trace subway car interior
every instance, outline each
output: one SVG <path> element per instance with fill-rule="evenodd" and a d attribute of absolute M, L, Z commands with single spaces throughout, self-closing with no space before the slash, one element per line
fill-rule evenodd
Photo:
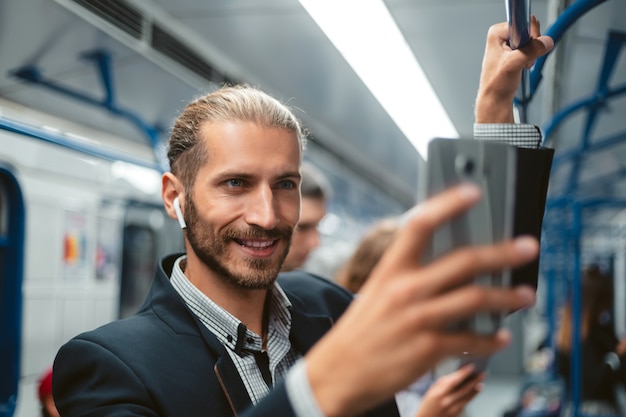
<path fill-rule="evenodd" d="M 263 0 L 1 0 L 0 5 L 0 416 L 26 417 L 38 414 L 37 381 L 63 343 L 78 333 L 132 314 L 144 298 L 159 257 L 184 249 L 179 226 L 165 214 L 160 194 L 160 174 L 169 168 L 164 153 L 171 124 L 188 101 L 225 83 L 255 85 L 292 106 L 310 133 L 304 157 L 326 173 L 334 191 L 320 229 L 322 243 L 308 261 L 305 268 L 331 279 L 334 271 L 347 258 L 364 232 L 379 218 L 402 215 L 422 198 L 427 142 L 433 137 L 472 138 L 474 108 L 486 35 L 491 25 L 531 13 L 540 20 L 542 31 L 555 39 L 555 48 L 524 73 L 515 106 L 517 121 L 537 125 L 543 133 L 543 146 L 555 149 L 542 228 L 537 304 L 531 309 L 510 315 L 506 321 L 515 342 L 492 358 L 484 390 L 468 405 L 466 416 L 500 417 L 514 410 L 530 416 L 556 416 L 565 413 L 566 391 L 575 415 L 585 415 L 577 406 L 580 399 L 579 343 L 572 343 L 572 382 L 566 386 L 555 371 L 554 351 L 561 306 L 571 303 L 573 324 L 580 322 L 582 301 L 581 271 L 593 263 L 612 277 L 613 303 L 608 320 L 619 338 L 626 334 L 626 0 Z M 360 46 L 361 61 L 352 60 L 346 45 L 350 40 Z M 404 52 L 409 64 L 395 62 L 394 51 Z M 384 21 L 391 24 L 391 36 L 385 38 Z M 324 11 L 338 27 L 322 22 Z M 619 396 L 626 414 L 626 395 L 620 390 Z M 385 88 L 372 84 L 377 76 Z"/>

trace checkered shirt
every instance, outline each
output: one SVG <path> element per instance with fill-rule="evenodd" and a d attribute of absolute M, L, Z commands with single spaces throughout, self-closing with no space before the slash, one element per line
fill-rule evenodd
<path fill-rule="evenodd" d="M 190 309 L 200 320 L 218 339 L 226 348 L 239 373 L 253 404 L 257 404 L 270 390 L 264 379 L 255 359 L 254 352 L 262 352 L 262 340 L 260 336 L 246 328 L 241 321 L 216 304 L 193 285 L 186 277 L 181 269 L 180 262 L 187 257 L 181 256 L 175 263 L 170 281 Z M 269 366 L 274 384 L 280 382 L 288 371 L 301 356 L 292 348 L 289 338 L 291 323 L 290 302 L 277 282 L 271 290 L 270 308 L 268 326 L 267 353 L 269 357 Z"/>
<path fill-rule="evenodd" d="M 537 149 L 541 146 L 542 135 L 540 130 L 537 126 L 529 124 L 474 124 L 474 138 L 480 140 L 492 140 L 506 143 L 517 147 Z"/>

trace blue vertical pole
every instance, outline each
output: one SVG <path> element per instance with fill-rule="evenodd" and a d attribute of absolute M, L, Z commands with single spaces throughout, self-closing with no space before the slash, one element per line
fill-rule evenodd
<path fill-rule="evenodd" d="M 573 212 L 572 238 L 574 258 L 572 276 L 572 319 L 572 337 L 570 350 L 571 354 L 570 362 L 571 366 L 570 380 L 570 390 L 573 413 L 573 417 L 579 417 L 580 392 L 581 360 L 580 344 L 581 340 L 581 309 L 582 303 L 581 270 L 580 266 L 581 260 L 581 247 L 580 243 L 581 231 L 582 206 L 578 201 L 574 201 L 572 206 Z"/>
<path fill-rule="evenodd" d="M 568 29 L 581 17 L 587 12 L 593 8 L 608 0 L 577 0 L 570 5 L 559 15 L 557 19 L 548 29 L 545 34 L 553 38 L 556 45 Z M 546 60 L 550 52 L 537 59 L 536 64 L 530 69 L 530 96 L 532 96 L 537 89 L 542 77 L 541 73 Z"/>
<path fill-rule="evenodd" d="M 546 283 L 546 313 L 548 320 L 548 333 L 549 337 L 548 344 L 552 350 L 554 343 L 552 336 L 556 331 L 556 323 L 555 293 L 556 278 L 555 267 L 553 264 L 546 273 L 547 282 Z"/>

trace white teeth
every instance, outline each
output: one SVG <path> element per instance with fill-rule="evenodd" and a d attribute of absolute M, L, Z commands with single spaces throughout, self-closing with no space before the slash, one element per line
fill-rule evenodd
<path fill-rule="evenodd" d="M 271 241 L 243 241 L 243 246 L 258 248 L 260 249 L 269 247 L 274 243 Z"/>

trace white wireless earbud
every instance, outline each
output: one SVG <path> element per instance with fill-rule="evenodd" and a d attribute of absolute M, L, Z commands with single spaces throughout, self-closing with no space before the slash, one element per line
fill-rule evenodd
<path fill-rule="evenodd" d="M 180 206 L 179 199 L 180 198 L 176 197 L 173 202 L 173 204 L 177 219 L 181 228 L 181 229 L 185 229 L 187 227 L 184 219 L 182 213 Z"/>

